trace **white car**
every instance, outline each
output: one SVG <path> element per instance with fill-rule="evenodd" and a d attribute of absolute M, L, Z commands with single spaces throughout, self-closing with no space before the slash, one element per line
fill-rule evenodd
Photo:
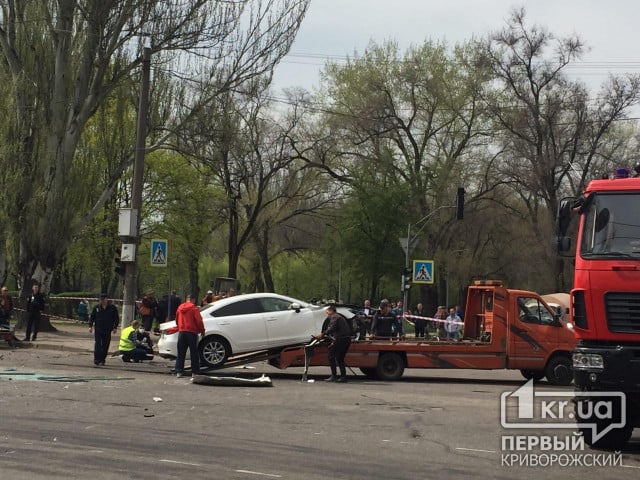
<path fill-rule="evenodd" d="M 327 317 L 325 307 L 311 304 L 289 297 L 273 293 L 253 293 L 224 298 L 200 308 L 206 334 L 199 339 L 199 351 L 203 367 L 220 368 L 229 357 L 240 354 L 274 349 L 308 342 L 312 335 L 319 334 Z M 160 324 L 161 336 L 158 345 L 159 355 L 164 358 L 176 358 L 178 333 L 176 321 Z M 351 310 L 344 307 L 338 307 L 338 312 L 349 318 L 353 317 Z"/>

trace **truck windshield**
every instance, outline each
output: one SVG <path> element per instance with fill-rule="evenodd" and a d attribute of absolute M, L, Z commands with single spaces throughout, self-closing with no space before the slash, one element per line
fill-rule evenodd
<path fill-rule="evenodd" d="M 582 257 L 593 258 L 640 258 L 640 194 L 636 193 L 628 194 L 592 194 L 587 210 L 584 214 L 584 226 L 580 252 Z"/>

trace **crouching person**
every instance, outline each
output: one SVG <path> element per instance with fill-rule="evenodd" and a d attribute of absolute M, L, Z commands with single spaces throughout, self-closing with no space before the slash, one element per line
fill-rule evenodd
<path fill-rule="evenodd" d="M 138 362 L 142 360 L 151 360 L 154 356 L 149 355 L 147 350 L 143 347 L 141 342 L 138 338 L 138 329 L 140 325 L 139 320 L 134 320 L 131 325 L 123 329 L 121 335 L 119 345 L 119 350 L 122 355 L 123 362 Z"/>

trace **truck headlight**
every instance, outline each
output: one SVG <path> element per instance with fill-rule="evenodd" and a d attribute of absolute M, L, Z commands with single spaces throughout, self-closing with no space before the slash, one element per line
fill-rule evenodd
<path fill-rule="evenodd" d="M 575 353 L 573 355 L 573 368 L 576 370 L 604 370 L 604 364 L 603 357 L 599 354 Z"/>

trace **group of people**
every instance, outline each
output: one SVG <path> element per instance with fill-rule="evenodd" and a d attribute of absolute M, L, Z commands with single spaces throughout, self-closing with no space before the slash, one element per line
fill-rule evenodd
<path fill-rule="evenodd" d="M 36 341 L 39 330 L 41 315 L 45 308 L 45 297 L 40 291 L 40 285 L 34 282 L 31 292 L 27 298 L 27 303 L 25 311 L 26 323 L 26 335 L 22 341 Z M 6 286 L 0 287 L 0 330 L 10 330 L 10 320 L 13 314 L 14 307 L 13 300 Z"/>
<path fill-rule="evenodd" d="M 428 317 L 424 312 L 422 303 L 418 303 L 413 313 L 403 310 L 403 301 L 399 300 L 393 305 L 386 299 L 382 299 L 377 310 L 372 308 L 370 300 L 365 300 L 363 307 L 356 316 L 358 327 L 355 338 L 363 340 L 368 332 L 372 337 L 398 337 L 403 338 L 406 334 L 404 326 L 405 312 L 412 315 L 416 338 L 422 338 L 426 337 Z M 314 337 L 318 340 L 329 338 L 331 342 L 327 353 L 330 366 L 331 374 L 325 381 L 332 382 L 347 382 L 345 358 L 351 343 L 353 333 L 348 319 L 338 313 L 335 305 L 331 304 L 325 310 L 328 318 L 321 333 Z M 431 321 L 438 331 L 442 328 L 447 339 L 458 340 L 462 329 L 462 315 L 457 306 L 450 308 L 448 316 L 444 306 L 439 306 Z"/>
<path fill-rule="evenodd" d="M 150 291 L 145 293 L 142 298 L 138 310 L 142 327 L 146 332 L 150 332 L 155 322 L 154 332 L 159 334 L 159 325 L 164 322 L 175 320 L 176 314 L 178 307 L 182 302 L 174 289 L 170 295 L 164 295 L 160 301 L 156 300 L 154 293 Z"/>
<path fill-rule="evenodd" d="M 463 316 L 458 306 L 451 307 L 448 312 L 445 306 L 439 306 L 431 318 L 426 313 L 422 303 L 418 303 L 413 311 L 403 309 L 403 300 L 393 303 L 386 299 L 382 299 L 377 310 L 372 308 L 370 300 L 364 300 L 364 306 L 356 315 L 356 321 L 358 326 L 357 339 L 364 339 L 367 334 L 373 337 L 406 337 L 405 319 L 414 326 L 415 338 L 425 338 L 429 336 L 429 328 L 433 329 L 437 338 L 459 340 L 462 334 Z"/>
<path fill-rule="evenodd" d="M 205 306 L 216 301 L 220 299 L 234 296 L 236 293 L 233 288 L 230 288 L 224 293 L 216 296 L 212 290 L 208 290 L 205 295 L 200 302 L 200 307 Z"/>
<path fill-rule="evenodd" d="M 191 369 L 193 374 L 199 374 L 199 354 L 197 349 L 198 335 L 204 334 L 205 330 L 201 315 L 194 295 L 188 295 L 185 302 L 176 306 L 175 317 L 179 331 L 175 369 L 176 376 L 180 377 L 184 375 L 184 366 L 187 350 L 189 350 L 191 361 Z M 98 305 L 93 308 L 89 317 L 89 332 L 94 334 L 94 366 L 99 367 L 105 365 L 111 341 L 112 334 L 116 334 L 119 324 L 119 314 L 117 308 L 109 300 L 107 294 L 101 294 Z M 131 324 L 123 329 L 120 336 L 118 348 L 124 362 L 137 362 L 153 359 L 153 343 L 148 329 L 139 320 L 134 319 Z"/>

